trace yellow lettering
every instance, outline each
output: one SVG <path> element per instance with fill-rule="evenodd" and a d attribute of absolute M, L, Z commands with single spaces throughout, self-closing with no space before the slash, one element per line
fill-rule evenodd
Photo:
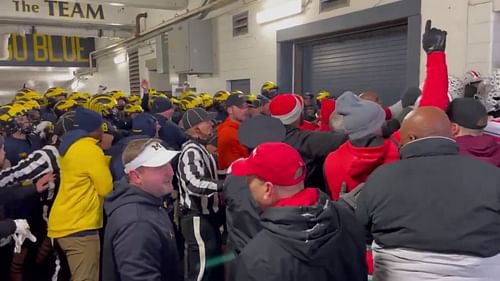
<path fill-rule="evenodd" d="M 33 34 L 33 45 L 34 57 L 35 61 L 39 62 L 48 60 L 47 41 L 47 39 L 45 35 L 37 34 Z M 39 39 L 41 39 L 41 43 L 39 43 Z M 42 54 L 41 56 L 40 54 L 40 50 Z"/>
<path fill-rule="evenodd" d="M 28 58 L 27 41 L 25 36 L 19 36 L 21 39 L 21 48 L 22 54 L 20 57 L 18 50 L 19 50 L 18 45 L 17 38 L 18 38 L 17 34 L 13 34 L 11 37 L 12 42 L 13 46 L 13 56 L 15 61 L 26 61 Z"/>
<path fill-rule="evenodd" d="M 48 43 L 49 61 L 52 62 L 62 62 L 63 60 L 63 59 L 59 57 L 59 58 L 54 56 L 54 50 L 53 46 L 52 37 L 51 35 L 48 35 Z"/>
<path fill-rule="evenodd" d="M 77 37 L 76 39 L 76 43 L 77 49 L 76 47 L 77 53 L 77 61 L 80 62 L 89 62 L 89 60 L 88 58 L 82 57 L 82 52 L 85 51 L 84 47 L 81 47 L 80 42 L 80 38 Z"/>
<path fill-rule="evenodd" d="M 70 37 L 71 45 L 70 49 L 69 50 L 71 53 L 71 57 L 68 56 L 68 52 L 67 39 L 69 39 L 65 36 L 62 36 L 61 38 L 63 54 L 63 60 L 66 62 L 74 62 L 76 59 L 76 42 L 75 37 Z"/>
<path fill-rule="evenodd" d="M 9 53 L 8 57 L 8 61 L 11 61 L 12 60 L 13 50 L 12 44 L 12 40 L 14 40 L 13 37 L 13 33 L 10 40 L 10 41 L 8 45 L 8 49 Z"/>

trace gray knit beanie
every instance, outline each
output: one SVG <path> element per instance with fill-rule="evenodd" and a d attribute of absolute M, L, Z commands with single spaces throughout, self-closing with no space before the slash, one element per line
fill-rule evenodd
<path fill-rule="evenodd" d="M 385 113 L 381 106 L 373 102 L 361 99 L 353 93 L 348 91 L 342 94 L 336 101 L 336 112 L 340 115 L 344 116 L 344 124 L 346 132 L 351 140 L 355 139 L 359 139 L 374 133 L 378 130 L 380 130 L 385 120 Z"/>

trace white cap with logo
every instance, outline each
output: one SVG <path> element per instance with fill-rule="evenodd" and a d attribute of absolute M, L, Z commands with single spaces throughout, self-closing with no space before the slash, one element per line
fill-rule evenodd
<path fill-rule="evenodd" d="M 124 171 L 127 175 L 131 171 L 136 169 L 140 167 L 159 167 L 164 165 L 170 162 L 179 152 L 175 151 L 167 150 L 160 142 L 155 141 L 146 145 L 143 151 L 135 158 L 124 166 L 125 167 Z"/>

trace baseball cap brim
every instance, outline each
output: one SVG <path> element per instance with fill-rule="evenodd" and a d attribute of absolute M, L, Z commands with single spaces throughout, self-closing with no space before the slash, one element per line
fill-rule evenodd
<path fill-rule="evenodd" d="M 240 94 L 233 94 L 229 96 L 230 97 L 226 100 L 225 105 L 226 107 L 235 106 L 241 106 L 245 104 L 251 104 L 251 102 L 247 100 L 247 99 L 244 95 Z"/>
<path fill-rule="evenodd" d="M 253 167 L 250 162 L 248 158 L 242 158 L 238 160 L 237 160 L 231 165 L 230 170 L 231 173 L 236 176 L 247 176 L 255 174 Z"/>

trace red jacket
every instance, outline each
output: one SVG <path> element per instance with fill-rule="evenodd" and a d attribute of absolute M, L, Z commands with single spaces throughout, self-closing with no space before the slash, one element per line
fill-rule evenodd
<path fill-rule="evenodd" d="M 446 61 L 446 56 L 444 52 L 433 52 L 427 56 L 426 77 L 423 87 L 422 94 L 422 98 L 419 105 L 420 107 L 427 106 L 435 106 L 445 111 L 449 103 L 448 90 L 448 75 Z"/>
<path fill-rule="evenodd" d="M 299 129 L 302 131 L 315 131 L 319 129 L 319 126 L 314 123 L 308 121 L 304 121 L 300 124 Z"/>
<path fill-rule="evenodd" d="M 423 87 L 421 99 L 419 105 L 420 107 L 429 106 L 437 107 L 444 111 L 445 111 L 450 101 L 448 95 L 448 76 L 446 60 L 446 56 L 444 52 L 437 51 L 439 52 L 433 52 L 427 55 L 426 76 Z M 399 142 L 400 140 L 400 133 L 399 130 L 393 134 L 393 138 Z"/>
<path fill-rule="evenodd" d="M 348 193 L 360 184 L 366 181 L 369 175 L 378 167 L 384 164 L 399 160 L 399 155 L 398 148 L 395 143 L 390 140 L 384 140 L 384 144 L 376 147 L 354 147 L 349 141 L 345 143 L 337 150 L 329 154 L 326 159 L 324 165 L 324 171 L 327 183 L 333 200 L 338 200 L 339 198 L 342 186 L 345 182 Z"/>
<path fill-rule="evenodd" d="M 234 161 L 240 158 L 248 157 L 248 150 L 244 146 L 240 144 L 237 135 L 240 124 L 233 121 L 228 117 L 224 122 L 219 125 L 217 129 L 217 140 L 218 162 L 219 165 L 218 170 L 224 170 L 228 168 Z"/>
<path fill-rule="evenodd" d="M 330 117 L 331 115 L 335 110 L 336 105 L 336 101 L 333 99 L 325 99 L 321 101 L 321 106 L 319 118 L 320 126 L 319 130 L 321 131 L 330 132 L 331 130 L 329 126 Z"/>

